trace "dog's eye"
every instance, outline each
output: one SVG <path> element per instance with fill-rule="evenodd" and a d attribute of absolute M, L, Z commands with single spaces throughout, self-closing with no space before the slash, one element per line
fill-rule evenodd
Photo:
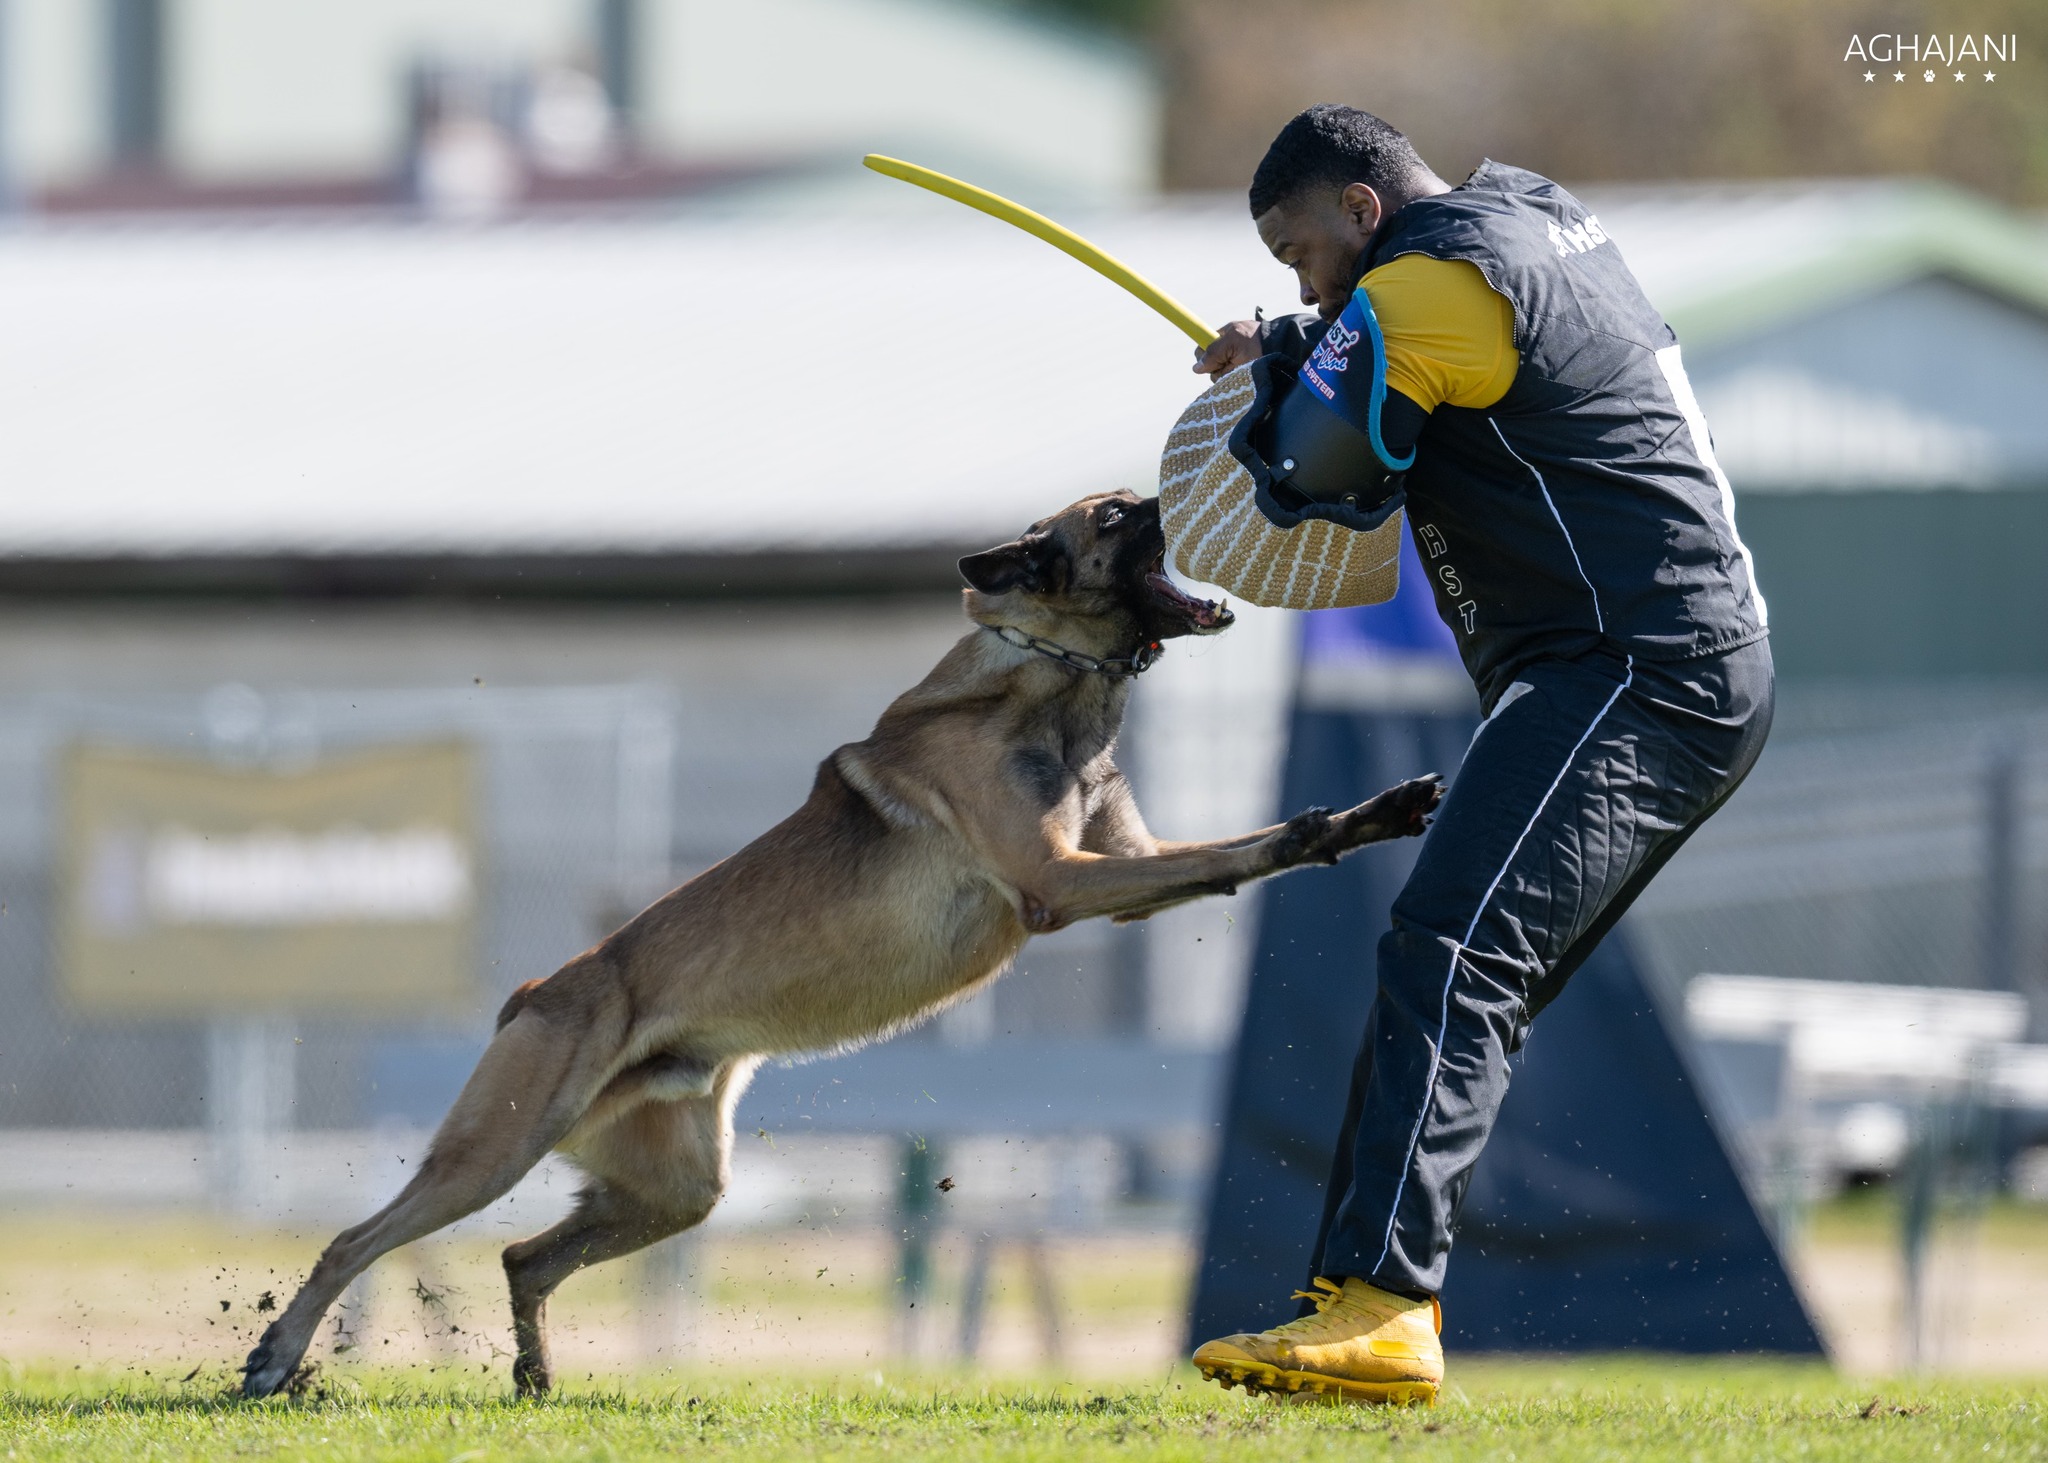
<path fill-rule="evenodd" d="M 1116 506 L 1111 506 L 1104 509 L 1100 521 L 1101 526 L 1105 528 L 1114 526 L 1121 521 L 1124 515 L 1124 510 Z"/>

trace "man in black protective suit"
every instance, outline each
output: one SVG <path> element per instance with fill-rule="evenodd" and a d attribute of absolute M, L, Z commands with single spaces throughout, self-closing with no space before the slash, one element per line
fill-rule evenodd
<path fill-rule="evenodd" d="M 1764 602 L 1675 339 L 1592 214 L 1554 182 L 1489 160 L 1456 188 L 1432 174 L 1403 135 L 1367 112 L 1322 105 L 1293 118 L 1270 147 L 1249 190 L 1255 226 L 1316 315 L 1228 325 L 1195 366 L 1215 378 L 1264 357 L 1293 387 L 1255 443 L 1277 499 L 1331 504 L 1356 527 L 1403 509 L 1437 602 L 1478 690 L 1484 719 L 1377 947 L 1378 991 L 1357 1059 L 1309 1278 L 1314 1311 L 1270 1331 L 1207 1342 L 1194 1363 L 1225 1386 L 1381 1402 L 1432 1401 L 1442 1379 L 1440 1292 L 1459 1203 L 1508 1087 L 1508 1063 L 1531 1023 L 1671 855 L 1744 779 L 1767 735 L 1774 695 Z"/>

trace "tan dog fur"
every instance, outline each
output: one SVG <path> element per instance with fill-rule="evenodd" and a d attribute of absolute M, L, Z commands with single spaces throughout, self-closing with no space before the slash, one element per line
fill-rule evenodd
<path fill-rule="evenodd" d="M 566 1152 L 590 1177 L 571 1214 L 549 1229 L 504 1250 L 518 1349 L 513 1376 L 522 1395 L 546 1391 L 551 1379 L 542 1321 L 545 1298 L 575 1269 L 634 1251 L 704 1220 L 727 1186 L 734 1103 L 764 1056 L 845 1049 L 908 1026 L 996 978 L 1031 935 L 1099 915 L 1128 920 L 1386 838 L 1420 833 L 1440 794 L 1434 778 L 1407 783 L 1340 815 L 1313 809 L 1277 826 L 1216 843 L 1166 843 L 1148 832 L 1112 755 L 1132 682 L 1072 667 L 974 628 L 885 712 L 870 736 L 827 757 L 804 806 L 759 839 L 654 903 L 594 948 L 515 993 L 501 1012 L 498 1031 L 403 1191 L 384 1210 L 336 1237 L 244 1364 L 246 1396 L 270 1395 L 293 1378 L 325 1310 L 372 1261 L 500 1198 L 550 1150 Z M 967 616 L 979 626 L 1009 626 L 1093 657 L 1125 657 L 1164 638 L 1226 627 L 1229 613 L 1166 586 L 1156 500 L 1106 493 L 1073 505 L 1011 544 L 965 560 Z"/>

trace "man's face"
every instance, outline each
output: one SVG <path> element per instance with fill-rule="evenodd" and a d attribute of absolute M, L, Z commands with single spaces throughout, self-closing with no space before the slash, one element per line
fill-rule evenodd
<path fill-rule="evenodd" d="M 1302 304 L 1314 309 L 1326 322 L 1337 319 L 1357 286 L 1356 263 L 1382 219 L 1381 202 L 1371 186 L 1356 182 L 1336 193 L 1315 187 L 1280 203 L 1255 219 L 1255 226 L 1272 255 L 1297 273 Z"/>

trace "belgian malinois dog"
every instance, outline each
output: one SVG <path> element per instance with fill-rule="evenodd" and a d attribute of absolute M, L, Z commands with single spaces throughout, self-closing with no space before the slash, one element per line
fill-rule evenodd
<path fill-rule="evenodd" d="M 512 1371 L 520 1395 L 542 1394 L 552 1382 L 542 1318 L 546 1299 L 576 1269 L 635 1251 L 704 1220 L 727 1186 L 735 1101 L 764 1056 L 846 1049 L 908 1026 L 992 982 L 1031 936 L 1100 915 L 1126 921 L 1304 864 L 1331 863 L 1365 843 L 1421 833 L 1441 794 L 1435 777 L 1409 781 L 1341 814 L 1312 808 L 1279 825 L 1215 843 L 1165 843 L 1150 834 L 1112 757 L 1132 681 L 1169 638 L 1222 631 L 1232 622 L 1227 608 L 1183 594 L 1167 579 L 1157 501 L 1119 492 L 1085 498 L 1009 543 L 962 560 L 969 631 L 924 680 L 887 708 L 871 735 L 828 756 L 803 807 L 747 847 L 661 898 L 591 950 L 514 993 L 497 1017 L 497 1032 L 403 1192 L 375 1216 L 339 1234 L 243 1365 L 245 1396 L 269 1396 L 293 1378 L 328 1306 L 376 1259 L 504 1196 L 550 1149 L 565 1152 L 589 1175 L 570 1215 L 504 1251 L 518 1353 Z"/>

